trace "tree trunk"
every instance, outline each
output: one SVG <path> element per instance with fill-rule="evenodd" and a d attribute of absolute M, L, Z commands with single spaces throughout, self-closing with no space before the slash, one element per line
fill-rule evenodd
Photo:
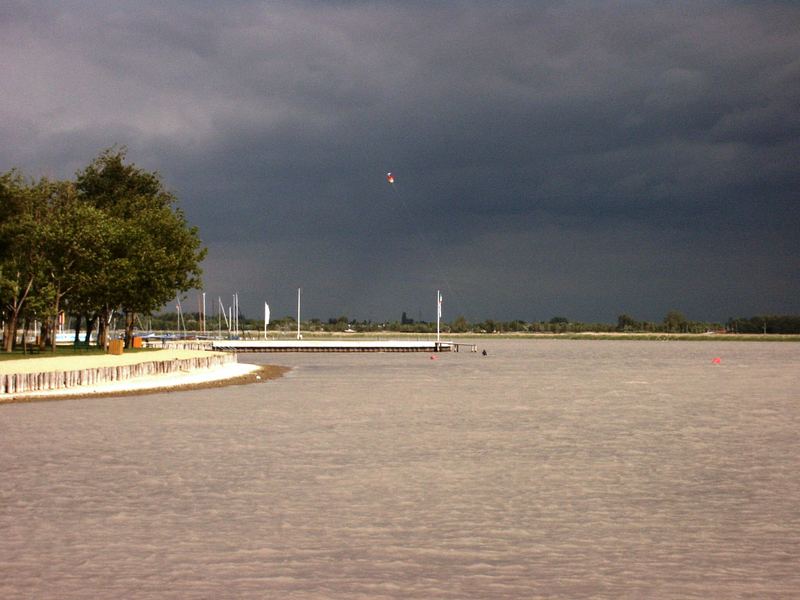
<path fill-rule="evenodd" d="M 86 344 L 90 344 L 91 340 L 91 334 L 93 330 L 98 317 L 99 316 L 95 315 L 90 319 L 88 315 L 86 317 L 87 323 L 87 327 L 85 340 L 84 340 Z"/>
<path fill-rule="evenodd" d="M 125 348 L 127 349 L 132 347 L 133 331 L 136 317 L 136 313 L 132 312 L 125 312 Z"/>
<path fill-rule="evenodd" d="M 109 333 L 109 328 L 112 310 L 106 307 L 98 314 L 98 347 L 107 348 L 108 337 Z"/>
<path fill-rule="evenodd" d="M 47 318 L 48 319 L 43 319 L 40 328 L 40 332 L 38 338 L 38 347 L 40 351 L 44 350 L 47 346 L 50 339 L 49 335 L 52 328 L 51 324 L 53 319 Z"/>
<path fill-rule="evenodd" d="M 5 321 L 4 326 L 3 351 L 7 352 L 12 352 L 15 346 L 18 321 L 17 314 L 11 313 L 9 319 Z"/>
<path fill-rule="evenodd" d="M 4 337 L 4 351 L 9 352 L 14 350 L 16 346 L 16 331 L 21 310 L 33 284 L 34 278 L 30 277 L 23 293 L 18 295 L 19 288 L 15 288 L 14 296 L 12 302 L 9 306 L 10 310 L 10 316 L 11 332 L 10 341 Z M 17 273 L 18 280 L 21 273 Z M 24 345 L 24 337 L 23 339 L 23 347 Z"/>
<path fill-rule="evenodd" d="M 29 323 L 29 319 L 25 318 L 23 322 L 22 341 L 22 349 L 23 355 L 27 353 L 27 337 L 29 329 L 30 324 Z"/>
<path fill-rule="evenodd" d="M 82 319 L 82 314 L 78 314 L 74 316 L 75 320 L 75 329 L 74 344 L 77 345 L 80 341 L 80 331 Z"/>
<path fill-rule="evenodd" d="M 60 303 L 60 299 L 63 295 L 60 291 L 59 287 L 57 287 L 55 296 L 54 309 L 54 317 L 52 321 L 53 325 L 52 330 L 52 336 L 50 340 L 51 349 L 52 353 L 56 351 L 56 336 L 58 328 L 59 323 Z"/>
<path fill-rule="evenodd" d="M 100 317 L 97 324 L 98 328 L 97 341 L 98 348 L 99 347 L 105 348 L 106 334 L 106 323 L 104 318 Z"/>

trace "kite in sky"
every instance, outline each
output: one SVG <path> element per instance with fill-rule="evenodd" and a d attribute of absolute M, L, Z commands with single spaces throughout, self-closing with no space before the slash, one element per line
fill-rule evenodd
<path fill-rule="evenodd" d="M 394 177 L 392 173 L 390 172 L 386 174 L 387 180 L 387 182 L 391 184 L 394 183 Z"/>

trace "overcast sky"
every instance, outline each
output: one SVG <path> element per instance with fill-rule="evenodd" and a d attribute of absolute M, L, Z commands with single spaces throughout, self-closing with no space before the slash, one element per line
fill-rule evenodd
<path fill-rule="evenodd" d="M 444 318 L 548 320 L 557 314 L 574 320 L 614 322 L 619 314 L 659 321 L 673 308 L 693 319 L 714 320 L 768 313 L 800 313 L 800 3 L 760 1 L 406 2 L 65 1 L 5 0 L 0 5 L 0 172 L 17 166 L 30 176 L 70 177 L 109 145 L 126 145 L 130 162 L 160 172 L 210 251 L 203 267 L 208 300 L 238 291 L 244 312 L 257 318 L 268 300 L 276 317 L 294 313 L 297 286 L 303 286 L 303 317 L 397 319 L 404 310 L 413 318 L 435 319 L 435 290 L 444 294 Z M 393 187 L 385 181 L 388 170 L 397 176 Z"/>

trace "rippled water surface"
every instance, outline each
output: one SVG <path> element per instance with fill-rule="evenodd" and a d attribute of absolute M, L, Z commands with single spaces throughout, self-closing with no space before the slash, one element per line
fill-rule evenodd
<path fill-rule="evenodd" d="M 800 345 L 792 343 L 543 341 L 486 342 L 487 354 L 360 354 L 242 355 L 241 360 L 294 366 L 290 375 L 267 384 L 155 395 L 0 406 L 0 598 L 681 598 L 788 598 L 800 595 Z"/>

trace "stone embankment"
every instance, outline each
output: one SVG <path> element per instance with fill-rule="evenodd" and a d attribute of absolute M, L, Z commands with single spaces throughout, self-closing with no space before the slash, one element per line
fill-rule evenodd
<path fill-rule="evenodd" d="M 200 351 L 179 353 L 165 351 L 136 354 L 134 360 L 107 356 L 65 359 L 60 363 L 52 362 L 60 359 L 33 359 L 0 363 L 0 400 L 3 395 L 21 394 L 42 391 L 61 390 L 144 377 L 175 374 L 212 369 L 237 362 L 237 355 L 229 353 L 204 352 Z"/>

